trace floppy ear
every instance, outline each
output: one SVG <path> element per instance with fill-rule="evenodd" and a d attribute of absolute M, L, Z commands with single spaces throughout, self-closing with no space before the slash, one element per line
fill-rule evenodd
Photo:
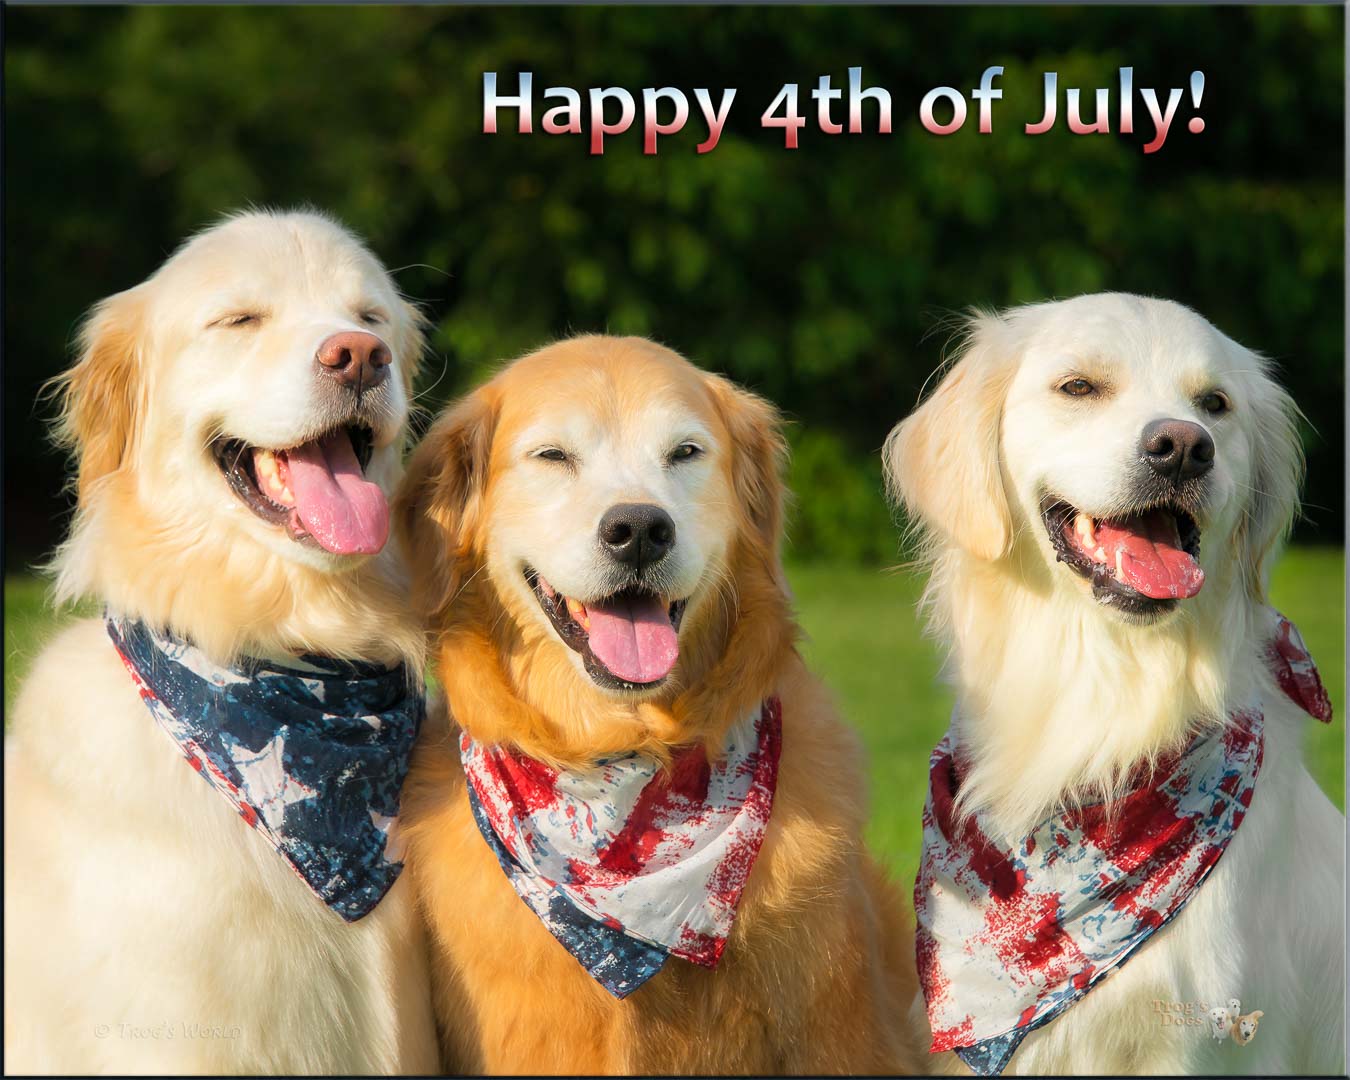
<path fill-rule="evenodd" d="M 777 555 L 782 533 L 785 496 L 784 473 L 788 451 L 782 428 L 782 417 L 773 405 L 758 396 L 740 388 L 721 376 L 707 375 L 707 379 L 717 411 L 732 440 L 733 478 L 738 503 L 750 533 L 773 555 Z"/>
<path fill-rule="evenodd" d="M 1267 364 L 1255 354 L 1248 354 L 1251 365 L 1261 373 L 1253 376 L 1246 406 L 1251 415 L 1247 428 L 1252 447 L 1252 462 L 1250 482 L 1250 504 L 1238 528 L 1238 539 L 1248 594 L 1256 602 L 1265 604 L 1270 565 L 1277 546 L 1290 530 L 1299 508 L 1299 495 L 1304 469 L 1304 458 L 1298 427 L 1300 412 L 1292 398 L 1265 373 Z"/>
<path fill-rule="evenodd" d="M 53 379 L 49 386 L 60 402 L 54 433 L 57 444 L 75 452 L 78 461 L 77 484 L 78 498 L 83 504 L 98 481 L 119 470 L 130 459 L 143 410 L 141 356 L 144 345 L 143 299 L 135 288 L 105 299 L 92 310 L 81 329 L 79 339 L 80 359 L 72 368 Z"/>
<path fill-rule="evenodd" d="M 890 432 L 882 452 L 889 496 L 926 527 L 938 531 L 982 560 L 995 560 L 1006 554 L 1012 539 L 1011 511 L 1003 485 L 1000 462 L 1001 412 L 1013 368 L 1010 358 L 1001 354 L 998 339 L 1004 323 L 993 315 L 972 319 L 969 341 L 958 360 L 923 404 Z"/>
<path fill-rule="evenodd" d="M 457 402 L 434 423 L 410 457 L 393 506 L 395 529 L 414 574 L 415 595 L 424 613 L 441 612 L 454 596 L 476 546 L 486 488 L 489 461 L 497 411 L 484 387 Z"/>
<path fill-rule="evenodd" d="M 716 408 L 732 442 L 731 469 L 740 518 L 739 532 L 750 541 L 731 553 L 735 561 L 734 622 L 722 653 L 697 686 L 680 695 L 672 709 L 679 730 L 715 739 L 762 701 L 778 682 L 798 634 L 788 600 L 787 583 L 779 557 L 786 492 L 783 477 L 788 452 L 779 411 L 760 397 L 739 388 L 723 377 L 708 375 L 708 382 Z"/>

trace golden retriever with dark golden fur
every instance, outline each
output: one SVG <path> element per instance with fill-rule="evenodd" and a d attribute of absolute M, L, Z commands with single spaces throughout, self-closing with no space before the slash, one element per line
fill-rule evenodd
<path fill-rule="evenodd" d="M 896 896 L 862 847 L 866 809 L 858 743 L 800 658 L 779 556 L 785 446 L 773 407 L 648 340 L 594 336 L 563 341 L 519 360 L 441 416 L 414 455 L 394 510 L 433 637 L 435 668 L 454 715 L 423 747 L 404 799 L 410 863 L 432 934 L 436 1006 L 448 1068 L 499 1073 L 884 1073 L 913 1071 L 917 1062 L 902 1021 L 914 994 L 911 932 Z M 649 755 L 661 762 L 697 743 L 716 751 L 732 725 L 772 697 L 781 701 L 781 756 L 771 816 L 720 961 L 713 969 L 674 956 L 625 999 L 610 996 L 517 896 L 475 821 L 456 744 L 457 728 L 477 743 L 502 747 L 566 773 L 618 755 Z M 617 595 L 650 613 L 654 636 L 625 651 L 597 631 Z M 623 559 L 612 529 L 650 544 L 645 563 Z"/>

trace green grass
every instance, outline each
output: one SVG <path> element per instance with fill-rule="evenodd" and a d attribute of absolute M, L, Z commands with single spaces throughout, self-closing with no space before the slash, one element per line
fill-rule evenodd
<path fill-rule="evenodd" d="M 49 589 L 47 579 L 25 575 L 7 575 L 4 582 L 4 704 L 7 730 L 12 706 L 23 679 L 36 656 L 61 624 L 74 617 L 97 610 L 94 604 L 53 611 L 49 601 Z"/>
<path fill-rule="evenodd" d="M 921 582 L 911 574 L 835 565 L 795 565 L 788 569 L 806 639 L 804 650 L 811 667 L 832 687 L 844 716 L 860 730 L 868 750 L 873 811 L 868 840 L 900 880 L 911 880 L 917 866 L 920 814 L 924 797 L 928 754 L 946 727 L 952 702 L 950 690 L 937 681 L 939 654 L 935 645 L 921 636 L 914 608 Z M 1272 585 L 1272 601 L 1299 626 L 1311 651 L 1321 662 L 1321 672 L 1337 712 L 1332 725 L 1309 724 L 1308 761 L 1315 777 L 1337 805 L 1344 808 L 1344 668 L 1343 553 L 1332 549 L 1295 549 L 1277 567 Z M 45 605 L 45 584 L 34 577 L 9 577 L 5 580 L 5 702 L 7 716 L 15 690 L 37 652 L 70 612 L 54 613 Z"/>

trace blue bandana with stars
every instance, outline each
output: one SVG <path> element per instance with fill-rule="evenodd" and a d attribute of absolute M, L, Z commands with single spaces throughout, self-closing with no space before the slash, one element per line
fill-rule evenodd
<path fill-rule="evenodd" d="M 398 827 L 400 793 L 409 768 L 412 747 L 425 713 L 425 699 L 405 668 L 304 655 L 285 665 L 248 657 L 228 667 L 214 663 L 191 644 L 136 621 L 105 616 L 108 633 L 153 717 L 181 750 L 190 766 L 234 806 L 246 823 L 260 833 L 322 901 L 346 921 L 355 921 L 372 911 L 394 883 L 402 867 Z"/>

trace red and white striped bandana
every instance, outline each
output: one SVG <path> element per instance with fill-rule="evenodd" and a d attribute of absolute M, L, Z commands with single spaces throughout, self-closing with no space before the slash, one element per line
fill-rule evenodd
<path fill-rule="evenodd" d="M 720 754 L 711 763 L 701 745 L 682 749 L 665 771 L 650 755 L 626 754 L 602 759 L 584 770 L 560 771 L 502 746 L 485 746 L 461 735 L 461 758 L 469 784 L 470 800 L 479 828 L 519 895 L 561 943 L 610 993 L 623 998 L 652 976 L 671 954 L 709 968 L 716 966 L 730 932 L 739 900 L 762 843 L 773 804 L 781 739 L 781 705 L 772 698 L 729 730 Z"/>
<path fill-rule="evenodd" d="M 999 839 L 980 813 L 959 822 L 952 808 L 960 783 L 960 768 L 951 731 L 939 743 L 930 760 L 930 791 L 923 815 L 924 849 L 915 892 L 917 962 L 933 1035 L 931 1052 L 954 1050 L 977 1075 L 998 1075 L 1029 1032 L 1055 1019 L 1120 966 L 1184 908 L 1218 862 L 1250 807 L 1262 760 L 1264 718 L 1258 705 L 1231 714 L 1223 729 L 1201 733 L 1118 801 L 1059 812 L 1014 842 Z M 1273 630 L 1266 656 L 1277 683 L 1294 702 L 1317 719 L 1329 721 L 1332 709 L 1315 667 L 1292 623 L 1272 612 Z"/>

